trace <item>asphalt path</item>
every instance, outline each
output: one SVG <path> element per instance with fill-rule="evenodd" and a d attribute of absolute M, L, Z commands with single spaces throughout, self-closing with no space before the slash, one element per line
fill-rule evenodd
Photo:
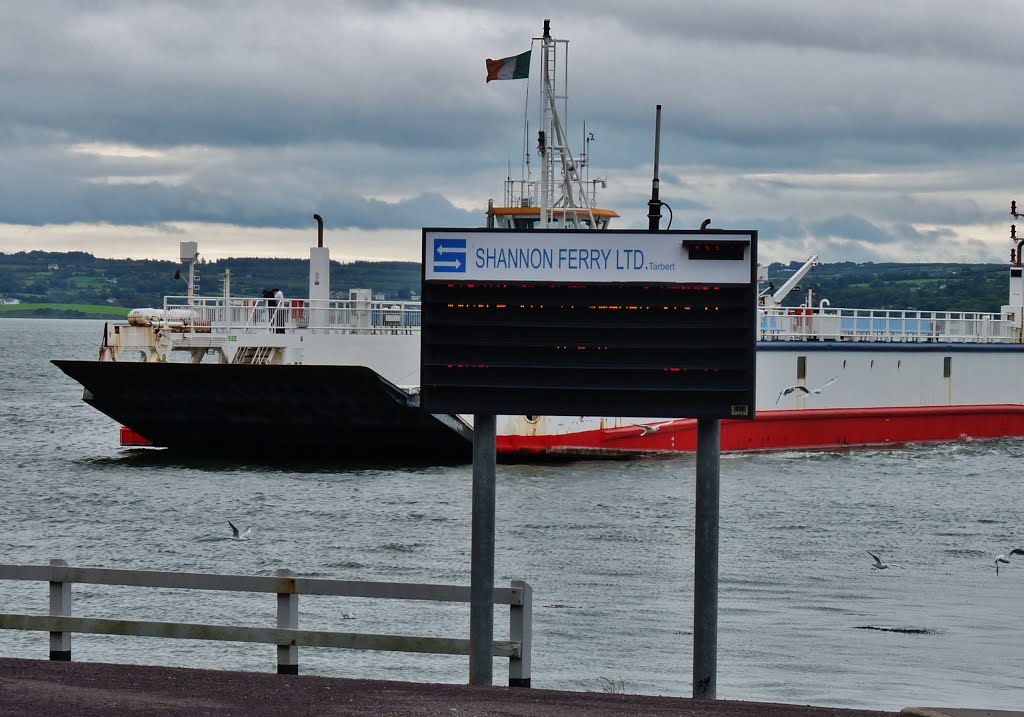
<path fill-rule="evenodd" d="M 58 714 L 86 717 L 196 717 L 201 715 L 259 717 L 307 715 L 334 717 L 371 715 L 385 717 L 563 717 L 567 715 L 653 717 L 892 717 L 898 713 L 800 705 L 619 694 L 333 678 L 145 666 L 0 658 L 0 715 L 7 717 L 51 717 Z"/>

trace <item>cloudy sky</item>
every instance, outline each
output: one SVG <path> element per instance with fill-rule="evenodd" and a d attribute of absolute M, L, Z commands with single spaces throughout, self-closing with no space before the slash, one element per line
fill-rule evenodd
<path fill-rule="evenodd" d="M 693 228 L 710 216 L 715 227 L 759 229 L 761 262 L 802 260 L 814 252 L 824 261 L 1006 261 L 1009 251 L 1009 203 L 1016 195 L 1024 150 L 1024 3 L 1007 0 L 652 0 L 520 1 L 507 8 L 465 0 L 299 0 L 289 3 L 264 0 L 37 0 L 0 4 L 0 252 L 85 250 L 102 257 L 177 258 L 179 240 L 196 239 L 204 256 L 306 256 L 316 236 L 312 212 L 324 215 L 333 259 L 419 259 L 421 226 L 480 226 L 489 197 L 500 201 L 509 166 L 517 177 L 524 150 L 524 105 L 529 94 L 531 126 L 537 127 L 534 81 L 484 82 L 484 60 L 525 52 L 550 17 L 553 36 L 569 40 L 569 137 L 579 154 L 584 123 L 593 136 L 589 173 L 608 178 L 598 203 L 622 214 L 617 228 L 645 228 L 653 162 L 655 105 L 662 104 L 661 197 L 674 211 L 673 228 Z"/>

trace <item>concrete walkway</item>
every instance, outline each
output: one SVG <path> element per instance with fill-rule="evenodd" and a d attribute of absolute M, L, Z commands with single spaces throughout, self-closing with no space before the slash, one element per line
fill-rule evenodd
<path fill-rule="evenodd" d="M 1024 712 L 1019 711 L 994 710 L 958 708 L 923 707 L 906 707 L 899 713 L 908 717 L 1024 717 Z"/>
<path fill-rule="evenodd" d="M 87 717 L 197 717 L 203 715 L 256 717 L 312 715 L 327 717 L 366 715 L 386 717 L 565 717 L 569 715 L 651 717 L 895 717 L 896 713 L 793 705 L 727 701 L 697 701 L 683 698 L 456 685 L 348 679 L 74 662 L 56 662 L 0 658 L 0 715 L 7 717 L 49 717 L 60 714 Z"/>
<path fill-rule="evenodd" d="M 348 679 L 77 662 L 57 662 L 0 658 L 0 714 L 4 717 L 50 717 L 57 714 L 90 717 L 233 717 L 310 716 L 345 717 L 368 715 L 388 717 L 564 717 L 568 715 L 648 717 L 894 717 L 898 713 L 800 705 L 716 700 L 700 701 L 682 698 L 599 693 Z M 900 714 L 910 717 L 1024 717 L 1024 712 L 917 707 L 907 707 Z"/>

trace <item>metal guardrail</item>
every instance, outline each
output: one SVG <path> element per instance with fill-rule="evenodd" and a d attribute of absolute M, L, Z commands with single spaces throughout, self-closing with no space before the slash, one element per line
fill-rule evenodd
<path fill-rule="evenodd" d="M 382 334 L 419 332 L 421 324 L 421 308 L 418 302 L 357 300 L 329 300 L 285 299 L 279 307 L 272 299 L 256 298 L 193 297 L 191 301 L 186 297 L 165 297 L 163 310 L 165 315 L 176 320 L 167 327 L 188 331 L 220 333 L 238 331 L 254 333 L 292 332 L 296 330 L 311 330 L 336 333 L 378 333 Z"/>
<path fill-rule="evenodd" d="M 282 306 L 271 306 L 268 299 L 205 297 L 165 297 L 164 306 L 167 327 L 193 333 L 226 333 L 240 331 L 251 333 L 291 332 L 305 330 L 329 333 L 360 333 L 387 334 L 420 332 L 422 306 L 417 302 L 355 300 L 329 300 L 285 299 Z M 1016 343 L 1022 342 L 1021 326 L 1008 316 L 1001 313 L 850 309 L 823 307 L 760 307 L 758 329 L 759 341 L 775 341 L 817 339 L 843 341 Z"/>
<path fill-rule="evenodd" d="M 920 311 L 914 310 L 875 310 L 814 307 L 785 308 L 771 307 L 759 311 L 759 340 L 768 341 L 805 340 L 809 338 L 840 341 L 1014 343 L 1021 343 L 1021 333 L 1018 325 L 1005 315 L 997 313 Z"/>
<path fill-rule="evenodd" d="M 298 595 L 312 595 L 470 603 L 470 587 L 452 585 L 349 581 L 300 577 L 287 570 L 278 570 L 274 577 L 112 569 L 68 566 L 63 560 L 53 559 L 49 565 L 20 565 L 0 564 L 0 579 L 49 582 L 49 615 L 0 613 L 0 629 L 43 631 L 50 632 L 50 660 L 71 660 L 71 633 L 76 633 L 262 643 L 277 645 L 277 673 L 298 675 L 298 647 L 303 646 L 458 655 L 470 655 L 469 639 L 298 629 Z M 71 586 L 75 583 L 178 589 L 273 593 L 277 596 L 277 627 L 259 627 L 75 617 L 71 613 Z M 494 588 L 494 604 L 510 605 L 509 640 L 493 640 L 493 656 L 509 658 L 509 686 L 529 687 L 531 681 L 532 587 L 524 581 L 512 581 L 510 588 Z"/>

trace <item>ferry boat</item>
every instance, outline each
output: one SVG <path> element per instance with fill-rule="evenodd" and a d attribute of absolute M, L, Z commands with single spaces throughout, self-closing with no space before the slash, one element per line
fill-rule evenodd
<path fill-rule="evenodd" d="M 376 300 L 369 289 L 350 289 L 346 299 L 330 299 L 330 258 L 323 241 L 321 218 L 317 245 L 310 250 L 309 298 L 232 297 L 228 274 L 220 296 L 199 296 L 195 289 L 196 243 L 183 241 L 180 254 L 189 271 L 188 296 L 165 298 L 162 308 L 133 310 L 126 322 L 105 325 L 97 361 L 53 361 L 62 370 L 84 386 L 83 400 L 120 423 L 123 446 L 158 446 L 194 455 L 261 455 L 283 459 L 467 461 L 471 458 L 472 416 L 429 413 L 419 405 L 420 306 L 415 302 Z M 826 449 L 849 446 L 1024 436 L 1024 280 L 1020 241 L 1010 253 L 1008 300 L 999 313 L 864 310 L 833 307 L 809 294 L 801 307 L 783 307 L 782 302 L 818 261 L 812 256 L 777 291 L 769 284 L 759 292 L 755 421 L 722 421 L 722 450 Z M 595 206 L 597 188 L 605 179 L 589 179 L 587 151 L 574 157 L 561 119 L 566 99 L 557 89 L 557 76 L 568 41 L 552 39 L 546 22 L 540 45 L 540 178 L 506 179 L 504 205 L 488 204 L 487 226 L 520 229 L 607 229 L 619 214 Z M 522 415 L 497 417 L 498 453 L 503 460 L 639 455 L 696 450 L 695 419 Z"/>

